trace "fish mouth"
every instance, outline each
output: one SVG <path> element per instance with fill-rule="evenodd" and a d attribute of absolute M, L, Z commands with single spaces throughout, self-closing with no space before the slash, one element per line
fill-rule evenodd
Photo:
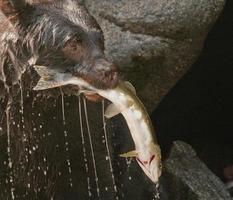
<path fill-rule="evenodd" d="M 158 167 L 158 164 L 154 158 L 154 156 L 152 156 L 150 160 L 150 161 L 144 163 L 138 158 L 136 158 L 137 161 L 139 165 L 142 169 L 144 172 L 153 183 L 158 184 L 160 175 L 161 175 L 161 170 L 159 165 Z"/>

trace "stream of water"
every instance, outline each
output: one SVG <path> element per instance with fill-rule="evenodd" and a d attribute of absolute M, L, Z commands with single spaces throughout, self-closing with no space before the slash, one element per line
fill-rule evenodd
<path fill-rule="evenodd" d="M 7 140 L 7 150 L 8 160 L 9 176 L 9 180 L 6 180 L 6 182 L 8 182 L 10 186 L 10 188 L 11 196 L 12 200 L 15 200 L 15 193 L 14 182 L 13 165 L 12 159 L 11 144 L 11 138 L 10 121 L 10 111 L 12 102 L 12 98 L 10 97 L 9 97 L 6 110 L 6 116 Z M 9 89 L 9 87 L 7 87 L 8 94 L 10 94 Z"/>
<path fill-rule="evenodd" d="M 68 171 L 70 175 L 69 180 L 70 187 L 73 187 L 72 173 L 71 162 L 69 156 L 69 148 L 68 135 L 68 131 L 66 130 L 64 130 L 65 146 L 66 155 L 67 159 L 66 157 L 66 162 L 68 167 Z M 61 88 L 60 90 L 61 94 L 61 98 L 62 112 L 62 117 L 64 129 L 66 126 L 65 110 L 65 103 L 64 94 Z"/>
<path fill-rule="evenodd" d="M 82 110 L 81 99 L 79 95 L 78 100 L 79 114 L 80 130 L 82 143 L 83 155 L 85 170 L 87 178 L 88 194 L 89 198 L 90 197 L 92 196 L 90 182 L 89 172 L 88 163 L 86 151 L 85 142 L 84 132 L 83 127 Z"/>
<path fill-rule="evenodd" d="M 97 195 L 99 198 L 100 194 L 99 184 L 98 181 L 99 181 L 97 172 L 96 163 L 95 156 L 93 148 L 93 144 L 91 135 L 89 121 L 88 117 L 87 108 L 86 100 L 87 99 L 83 98 L 84 111 L 85 115 L 86 123 L 88 134 L 90 144 L 92 159 L 94 171 L 96 186 Z"/>
<path fill-rule="evenodd" d="M 105 141 L 107 153 L 108 156 L 109 166 L 111 174 L 113 186 L 116 196 L 116 199 L 118 199 L 117 193 L 117 189 L 114 173 L 112 164 L 112 160 L 109 148 L 109 144 L 108 139 L 106 127 L 106 122 L 104 112 L 105 114 L 105 103 L 103 99 L 102 101 L 102 112 L 103 128 Z"/>

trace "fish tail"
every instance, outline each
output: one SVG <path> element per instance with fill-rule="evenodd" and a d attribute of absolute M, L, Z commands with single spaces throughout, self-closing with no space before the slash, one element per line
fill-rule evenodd
<path fill-rule="evenodd" d="M 44 66 L 40 66 L 37 65 L 33 66 L 33 67 L 41 78 L 40 79 L 37 84 L 33 89 L 34 90 L 43 90 L 58 87 L 62 85 L 61 82 L 58 81 L 56 75 L 57 72 L 54 70 Z"/>

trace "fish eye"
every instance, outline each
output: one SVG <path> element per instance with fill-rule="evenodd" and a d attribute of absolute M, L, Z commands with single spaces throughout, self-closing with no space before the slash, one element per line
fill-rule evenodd
<path fill-rule="evenodd" d="M 162 163 L 160 161 L 159 166 L 160 171 L 162 168 Z"/>
<path fill-rule="evenodd" d="M 68 47 L 68 48 L 74 50 L 72 51 L 76 51 L 82 43 L 82 40 L 80 38 L 74 37 L 72 38 L 67 42 L 65 46 Z"/>

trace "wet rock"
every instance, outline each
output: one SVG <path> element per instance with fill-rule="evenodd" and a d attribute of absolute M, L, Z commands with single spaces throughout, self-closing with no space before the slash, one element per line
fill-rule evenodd
<path fill-rule="evenodd" d="M 163 180 L 166 180 L 164 184 L 166 189 L 168 193 L 169 199 L 184 200 L 182 199 L 197 200 L 232 200 L 229 193 L 221 180 L 215 176 L 197 156 L 195 152 L 190 145 L 180 141 L 176 141 L 173 145 L 170 156 L 164 164 L 164 175 Z"/>
<path fill-rule="evenodd" d="M 8 157 L 7 152 L 9 139 L 7 137 L 6 128 L 7 122 L 3 119 L 0 150 L 0 199 L 9 199 L 13 188 L 20 199 L 27 193 L 29 199 L 50 199 L 54 195 L 56 199 L 74 198 L 79 199 L 88 199 L 91 193 L 93 199 L 97 199 L 97 191 L 96 180 L 99 180 L 100 191 L 103 199 L 114 199 L 118 194 L 120 199 L 151 199 L 152 193 L 147 178 L 134 159 L 130 165 L 118 156 L 124 149 L 123 143 L 128 145 L 131 141 L 130 134 L 125 134 L 112 130 L 116 123 L 110 123 L 109 128 L 109 145 L 118 192 L 116 193 L 112 178 L 112 172 L 109 167 L 108 156 L 103 135 L 102 114 L 101 106 L 93 105 L 88 106 L 89 119 L 90 123 L 96 160 L 96 167 L 99 179 L 95 178 L 94 169 L 88 136 L 87 125 L 83 119 L 86 155 L 87 159 L 85 160 L 81 134 L 78 101 L 77 97 L 71 97 L 64 100 L 65 107 L 60 99 L 45 99 L 36 95 L 35 91 L 29 92 L 25 90 L 23 94 L 24 100 L 24 113 L 19 113 L 20 101 L 20 93 L 13 92 L 15 101 L 11 109 L 10 134 L 12 152 L 14 182 L 11 184 L 9 177 Z M 106 43 L 106 54 L 109 59 L 117 63 L 126 79 L 131 80 L 136 87 L 139 95 L 148 108 L 153 109 L 167 92 L 184 73 L 193 62 L 199 53 L 206 35 L 223 7 L 224 0 L 200 0 L 196 1 L 172 0 L 164 2 L 160 1 L 121 0 L 98 1 L 86 0 L 87 6 L 99 22 L 104 32 Z M 225 199 L 229 199 L 221 182 L 200 161 L 192 150 L 186 144 L 175 145 L 174 150 L 169 159 L 165 164 L 164 180 L 165 180 L 164 188 L 166 199 Z M 4 114 L 6 104 L 2 101 L 1 116 Z M 65 113 L 66 122 L 64 125 L 62 117 Z M 127 140 L 118 137 L 128 136 Z M 84 170 L 88 164 L 88 173 Z M 69 168 L 70 160 L 72 172 Z M 63 113 L 61 107 L 65 108 Z"/>
<path fill-rule="evenodd" d="M 104 0 L 100 1 L 88 0 L 84 0 L 91 13 L 95 16 L 101 27 L 104 33 L 105 39 L 106 54 L 109 59 L 117 63 L 124 77 L 132 82 L 136 87 L 139 95 L 148 108 L 151 110 L 157 105 L 166 94 L 190 67 L 199 54 L 206 36 L 208 32 L 216 20 L 224 5 L 224 0 L 197 0 L 199 1 L 171 0 L 167 1 L 161 0 L 150 0 L 146 1 L 136 0 Z"/>

